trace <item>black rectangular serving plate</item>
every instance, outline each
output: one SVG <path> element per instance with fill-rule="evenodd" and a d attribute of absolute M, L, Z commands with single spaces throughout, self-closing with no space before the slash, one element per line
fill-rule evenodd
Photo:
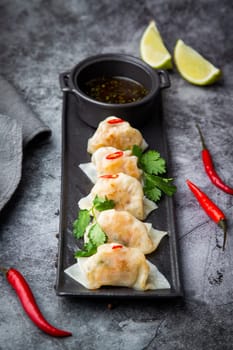
<path fill-rule="evenodd" d="M 95 131 L 80 119 L 78 115 L 78 109 L 76 97 L 71 92 L 64 92 L 63 97 L 62 136 L 62 175 L 60 221 L 58 256 L 56 290 L 57 295 L 62 296 L 92 297 L 130 298 L 162 298 L 177 297 L 182 295 L 180 280 L 174 214 L 173 202 L 172 198 L 164 196 L 158 204 L 159 207 L 145 220 L 152 223 L 154 228 L 162 230 L 168 231 L 169 235 L 164 237 L 156 251 L 146 257 L 157 266 L 160 271 L 164 274 L 171 284 L 171 289 L 155 290 L 151 290 L 143 292 L 129 288 L 121 287 L 103 287 L 97 290 L 88 290 L 65 274 L 64 271 L 67 267 L 75 263 L 74 254 L 78 247 L 82 247 L 82 240 L 78 241 L 73 237 L 72 230 L 72 224 L 77 216 L 79 199 L 87 195 L 93 185 L 79 167 L 78 164 L 90 161 L 90 157 L 87 152 L 87 140 Z M 162 103 L 161 101 L 159 117 L 153 119 L 153 116 L 147 124 L 140 130 L 148 143 L 150 148 L 158 150 L 166 160 L 169 168 L 168 153 L 166 145 L 166 139 L 162 124 Z"/>

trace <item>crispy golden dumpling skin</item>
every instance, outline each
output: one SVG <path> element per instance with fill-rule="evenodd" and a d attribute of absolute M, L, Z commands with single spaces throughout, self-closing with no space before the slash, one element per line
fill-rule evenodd
<path fill-rule="evenodd" d="M 88 141 L 88 145 L 87 149 L 88 153 L 92 154 L 101 147 L 111 146 L 121 150 L 125 150 L 130 149 L 134 145 L 143 146 L 143 138 L 140 132 L 136 129 L 130 126 L 128 122 L 124 121 L 119 123 L 113 124 L 108 122 L 114 119 L 120 119 L 115 117 L 109 117 L 102 121 L 99 125 L 96 131 L 92 137 Z"/>
<path fill-rule="evenodd" d="M 98 247 L 96 254 L 86 258 L 78 258 L 78 262 L 65 270 L 68 275 L 88 289 L 97 289 L 103 286 L 117 286 L 133 288 L 140 291 L 144 291 L 150 289 L 157 289 L 170 288 L 170 284 L 162 274 L 158 270 L 156 266 L 147 261 L 143 253 L 138 248 L 128 248 L 118 244 L 119 243 L 113 243 L 111 244 L 104 244 Z"/>
<path fill-rule="evenodd" d="M 115 203 L 115 210 L 125 210 L 129 212 L 140 220 L 142 220 L 145 218 L 144 207 L 144 195 L 141 183 L 136 179 L 128 175 L 121 173 L 113 175 L 104 175 L 101 177 L 99 177 L 96 183 L 88 196 L 83 198 L 79 201 L 79 205 L 80 209 L 88 209 L 92 207 L 92 202 L 97 195 L 103 198 L 107 197 L 109 200 L 113 200 Z"/>
<path fill-rule="evenodd" d="M 128 247 L 132 247 L 140 249 L 144 254 L 148 254 L 155 250 L 157 247 L 158 242 L 157 242 L 150 236 L 149 231 L 154 229 L 149 225 L 144 223 L 134 217 L 133 215 L 126 211 L 117 211 L 114 209 L 102 211 L 98 217 L 98 223 L 106 234 L 108 238 L 108 243 L 114 242 L 118 242 Z M 165 232 L 157 231 L 161 236 L 166 234 Z"/>
<path fill-rule="evenodd" d="M 138 168 L 137 164 L 138 158 L 132 154 L 130 150 L 125 151 L 121 151 L 113 147 L 100 147 L 92 156 L 92 161 L 96 167 L 97 175 L 112 174 L 116 174 L 121 172 L 136 178 L 140 179 L 142 173 L 140 169 Z"/>

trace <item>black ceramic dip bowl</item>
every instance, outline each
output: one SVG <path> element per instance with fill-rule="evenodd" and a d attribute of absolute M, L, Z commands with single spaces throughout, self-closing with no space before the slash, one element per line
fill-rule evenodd
<path fill-rule="evenodd" d="M 133 126 L 138 127 L 146 123 L 151 118 L 155 118 L 159 113 L 161 90 L 170 86 L 170 82 L 169 77 L 166 71 L 153 69 L 141 60 L 132 56 L 121 54 L 102 54 L 85 59 L 75 66 L 71 71 L 60 74 L 60 84 L 62 91 L 72 93 L 76 95 L 77 99 L 78 116 L 89 125 L 96 128 L 102 120 L 109 116 L 115 116 L 128 121 Z M 105 79 L 112 84 L 115 78 L 126 81 L 125 85 L 123 81 L 123 87 L 128 88 L 127 84 L 132 82 L 130 94 L 134 94 L 136 85 L 143 90 L 143 93 L 136 98 L 132 103 L 132 99 L 125 99 L 124 92 L 119 97 L 116 102 L 108 101 L 109 97 L 105 90 L 105 99 L 97 100 L 95 96 L 91 94 L 87 87 L 90 82 L 100 81 L 100 79 Z M 100 88 L 100 85 L 96 86 L 92 86 L 93 91 Z"/>

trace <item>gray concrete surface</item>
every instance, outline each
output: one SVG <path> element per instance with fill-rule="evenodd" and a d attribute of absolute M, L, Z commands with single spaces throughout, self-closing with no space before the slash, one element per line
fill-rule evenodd
<path fill-rule="evenodd" d="M 1 0 L 0 5 L 0 60 L 1 74 L 13 83 L 32 109 L 51 127 L 53 134 L 52 139 L 43 143 L 40 147 L 28 149 L 24 154 L 22 181 L 12 200 L 0 215 L 0 265 L 13 266 L 22 271 L 30 283 L 39 304 L 46 317 L 54 324 L 74 332 L 72 337 L 65 339 L 55 339 L 44 334 L 33 325 L 24 313 L 11 287 L 0 276 L 0 350 L 21 349 L 93 349 L 130 350 L 155 349 L 165 350 L 198 349 L 213 350 L 232 349 L 233 335 L 232 251 L 233 245 L 233 225 L 232 212 L 233 198 L 214 187 L 205 175 L 200 158 L 200 142 L 195 126 L 197 121 L 202 128 L 212 152 L 218 172 L 233 187 L 233 127 L 232 104 L 233 100 L 232 45 L 233 22 L 232 17 L 232 2 L 228 0 L 219 1 L 215 0 L 184 1 L 176 0 L 117 1 L 51 0 L 13 1 Z M 175 69 L 170 75 L 172 86 L 164 95 L 164 115 L 171 157 L 171 166 L 178 190 L 175 196 L 177 227 L 179 240 L 181 272 L 185 295 L 182 300 L 158 301 L 121 301 L 110 311 L 105 301 L 75 300 L 57 297 L 54 290 L 56 271 L 54 266 L 57 250 L 57 241 L 55 237 L 59 227 L 60 185 L 61 181 L 61 121 L 62 97 L 58 82 L 58 74 L 72 67 L 82 59 L 90 55 L 106 52 L 125 52 L 139 57 L 139 40 L 144 29 L 152 17 L 156 20 L 169 50 L 173 51 L 176 40 L 180 38 L 198 50 L 215 64 L 222 68 L 224 78 L 217 84 L 207 88 L 192 86 L 182 79 Z M 229 234 L 225 253 L 220 248 L 222 237 L 220 229 L 203 213 L 184 183 L 187 177 L 202 187 L 225 212 L 229 222 Z"/>

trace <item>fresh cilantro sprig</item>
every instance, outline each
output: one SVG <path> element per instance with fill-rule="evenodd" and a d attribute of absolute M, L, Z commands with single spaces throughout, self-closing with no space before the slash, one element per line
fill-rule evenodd
<path fill-rule="evenodd" d="M 114 208 L 115 204 L 113 200 L 109 200 L 107 197 L 103 198 L 96 195 L 93 201 L 93 204 L 90 210 L 84 209 L 79 211 L 77 219 L 73 223 L 73 233 L 76 239 L 84 238 L 83 237 L 87 228 L 91 221 L 91 216 L 93 216 L 93 223 L 88 232 L 88 242 L 84 244 L 83 250 L 79 250 L 75 253 L 75 257 L 84 257 L 93 255 L 97 251 L 97 247 L 102 244 L 103 244 L 107 241 L 107 237 L 105 233 L 101 228 L 97 221 L 95 214 L 95 210 L 102 211 Z"/>
<path fill-rule="evenodd" d="M 105 210 L 114 208 L 115 204 L 113 200 L 109 200 L 107 197 L 103 198 L 96 195 L 96 197 L 94 198 L 92 207 L 88 210 L 87 209 L 83 209 L 79 211 L 77 219 L 73 222 L 73 232 L 74 236 L 78 239 L 83 237 L 87 227 L 90 224 L 91 220 L 91 214 L 96 220 L 95 215 L 95 210 L 99 211 L 103 211 Z"/>
<path fill-rule="evenodd" d="M 91 220 L 91 216 L 89 211 L 85 209 L 79 211 L 77 219 L 73 222 L 73 233 L 75 237 L 76 238 L 78 239 L 83 237 L 86 229 L 89 224 Z"/>
<path fill-rule="evenodd" d="M 174 180 L 171 178 L 165 178 L 160 176 L 147 174 L 148 173 L 144 173 L 144 192 L 147 198 L 151 199 L 151 200 L 156 202 L 156 201 L 160 200 L 161 196 L 163 191 L 166 195 L 171 196 L 176 192 L 176 186 L 171 183 Z"/>
<path fill-rule="evenodd" d="M 101 212 L 102 211 L 114 208 L 115 204 L 113 200 L 109 200 L 105 195 L 105 198 L 102 198 L 97 195 L 96 196 L 93 201 L 93 205 L 94 209 L 95 209 Z"/>
<path fill-rule="evenodd" d="M 153 175 L 164 174 L 166 171 L 166 163 L 164 159 L 162 157 L 161 159 L 160 153 L 154 150 L 148 150 L 148 151 L 141 155 L 140 160 L 139 158 L 140 166 L 144 172 Z"/>
<path fill-rule="evenodd" d="M 75 257 L 87 257 L 92 255 L 96 253 L 98 246 L 103 244 L 107 241 L 107 237 L 105 233 L 102 229 L 98 223 L 96 223 L 92 225 L 88 233 L 88 242 L 84 244 L 84 246 L 82 250 L 78 250 L 75 254 Z"/>
<path fill-rule="evenodd" d="M 88 241 L 90 242 L 85 243 L 82 250 L 79 250 L 75 252 L 74 256 L 75 258 L 82 257 L 88 257 L 96 253 L 97 249 L 97 247 L 96 246 L 92 244 L 92 242 Z"/>
<path fill-rule="evenodd" d="M 159 201 L 163 193 L 171 197 L 176 191 L 176 186 L 171 183 L 174 180 L 171 178 L 166 178 L 158 175 L 166 174 L 166 161 L 161 157 L 159 152 L 154 150 L 149 150 L 144 153 L 140 147 L 136 145 L 133 145 L 132 153 L 138 157 L 138 165 L 143 172 L 144 187 L 143 188 L 145 196 L 151 200 L 155 202 Z"/>

